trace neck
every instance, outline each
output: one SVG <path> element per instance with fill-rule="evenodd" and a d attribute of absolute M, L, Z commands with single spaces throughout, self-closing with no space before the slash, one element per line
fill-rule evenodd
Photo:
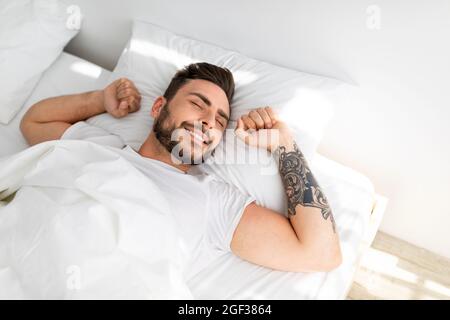
<path fill-rule="evenodd" d="M 156 137 L 153 130 L 149 135 L 146 140 L 142 145 L 138 152 L 141 156 L 157 160 L 163 162 L 172 166 L 186 173 L 189 169 L 191 165 L 187 164 L 177 164 L 172 161 L 171 155 L 164 147 L 159 141 Z"/>

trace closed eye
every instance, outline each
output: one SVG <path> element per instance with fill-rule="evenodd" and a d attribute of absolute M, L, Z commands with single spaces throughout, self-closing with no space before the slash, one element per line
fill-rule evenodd
<path fill-rule="evenodd" d="M 225 127 L 224 122 L 223 124 L 221 120 L 216 119 L 216 120 L 223 129 Z"/>
<path fill-rule="evenodd" d="M 204 105 L 198 103 L 192 100 L 189 100 L 190 103 L 196 107 L 201 110 L 203 110 L 204 106 Z M 216 122 L 218 122 L 220 126 L 220 127 L 225 128 L 226 126 L 227 121 L 223 120 L 221 119 L 223 118 L 220 118 L 216 119 Z"/>
<path fill-rule="evenodd" d="M 191 103 L 200 109 L 202 109 L 202 106 L 201 106 L 197 103 L 193 101 L 190 101 Z"/>

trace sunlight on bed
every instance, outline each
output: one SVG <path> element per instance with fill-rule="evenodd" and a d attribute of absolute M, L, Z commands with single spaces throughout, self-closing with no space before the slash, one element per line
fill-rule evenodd
<path fill-rule="evenodd" d="M 102 72 L 102 68 L 96 65 L 90 63 L 84 62 L 75 62 L 70 65 L 70 69 L 73 71 L 95 79 L 99 78 Z"/>
<path fill-rule="evenodd" d="M 144 56 L 153 57 L 161 61 L 171 64 L 175 61 L 179 62 L 178 68 L 195 62 L 197 61 L 192 58 L 175 51 L 162 46 L 151 43 L 147 41 L 136 39 L 132 39 L 130 45 L 130 50 Z"/>
<path fill-rule="evenodd" d="M 248 71 L 240 70 L 236 70 L 238 71 L 233 71 L 233 75 L 235 82 L 236 86 L 248 85 L 248 84 L 252 83 L 258 79 L 258 77 L 255 73 Z"/>
<path fill-rule="evenodd" d="M 331 102 L 317 91 L 305 88 L 301 88 L 296 90 L 293 96 L 280 114 L 280 119 L 281 119 L 295 126 L 301 126 L 302 130 L 307 132 L 311 132 L 316 136 L 321 136 L 325 126 L 333 116 L 333 107 Z M 300 123 L 292 123 L 291 119 L 302 119 Z M 309 111 L 305 113 L 305 108 Z M 314 109 L 310 107 L 314 105 Z M 304 116 L 306 113 L 307 117 Z M 326 119 L 326 121 L 322 120 Z"/>

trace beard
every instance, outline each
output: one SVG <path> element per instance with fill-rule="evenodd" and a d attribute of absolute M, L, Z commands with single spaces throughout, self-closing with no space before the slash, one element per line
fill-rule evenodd
<path fill-rule="evenodd" d="M 177 130 L 185 130 L 185 127 L 192 127 L 194 126 L 184 121 L 179 127 L 176 127 L 175 124 L 171 124 L 171 114 L 169 110 L 169 104 L 167 103 L 162 109 L 157 119 L 156 119 L 152 129 L 155 134 L 156 138 L 163 147 L 173 156 L 184 164 L 197 165 L 205 162 L 205 161 L 210 155 L 214 155 L 214 150 L 207 149 L 205 152 L 201 152 L 201 155 L 196 157 L 195 152 L 191 152 L 185 155 L 182 148 L 178 151 L 179 150 L 174 150 L 180 142 L 173 139 L 174 133 Z M 190 148 L 190 150 L 194 150 L 194 148 Z M 185 134 L 184 137 L 188 137 Z"/>

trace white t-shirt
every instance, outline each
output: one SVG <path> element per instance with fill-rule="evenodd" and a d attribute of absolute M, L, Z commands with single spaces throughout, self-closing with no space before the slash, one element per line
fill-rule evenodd
<path fill-rule="evenodd" d="M 185 275 L 187 280 L 204 268 L 213 260 L 226 252 L 231 252 L 230 245 L 234 231 L 237 226 L 246 206 L 256 200 L 252 197 L 241 193 L 237 188 L 216 179 L 212 176 L 201 173 L 197 173 L 193 170 L 186 173 L 161 161 L 143 157 L 130 147 L 125 144 L 119 136 L 110 133 L 102 129 L 88 124 L 84 121 L 80 121 L 68 128 L 60 139 L 71 139 L 91 141 L 100 144 L 120 148 L 126 151 L 123 155 L 136 167 L 160 187 L 162 192 L 167 198 L 172 213 L 179 228 L 179 232 L 190 257 Z"/>

